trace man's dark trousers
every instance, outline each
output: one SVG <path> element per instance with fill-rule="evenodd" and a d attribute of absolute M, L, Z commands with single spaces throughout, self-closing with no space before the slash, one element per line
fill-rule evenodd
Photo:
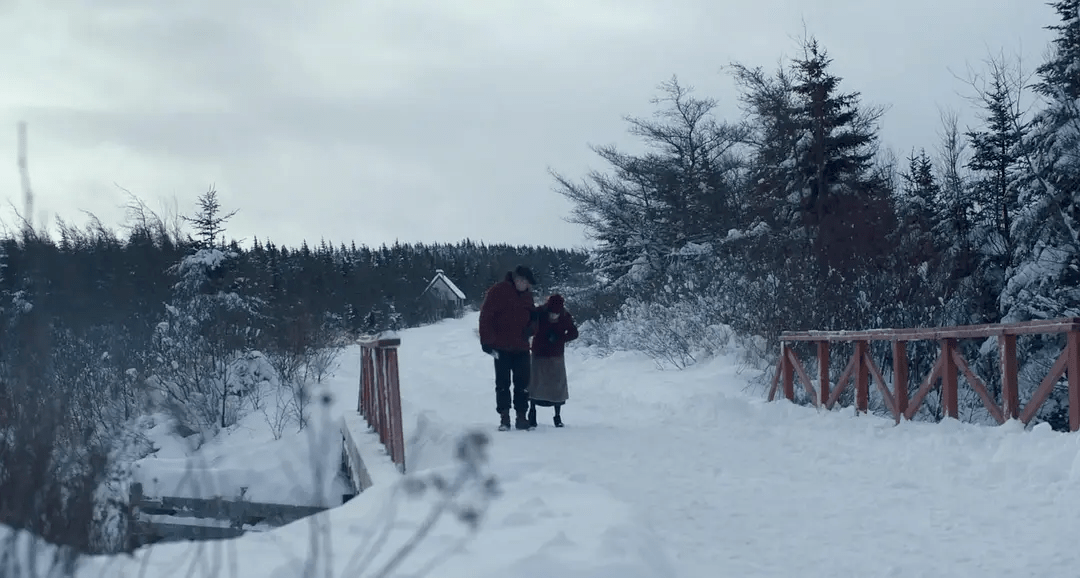
<path fill-rule="evenodd" d="M 515 411 L 524 412 L 528 410 L 529 395 L 528 390 L 531 366 L 530 353 L 526 351 L 512 351 L 498 350 L 494 361 L 495 371 L 496 408 L 498 413 L 509 412 L 512 404 Z M 511 399 L 511 382 L 513 386 L 513 395 Z"/>

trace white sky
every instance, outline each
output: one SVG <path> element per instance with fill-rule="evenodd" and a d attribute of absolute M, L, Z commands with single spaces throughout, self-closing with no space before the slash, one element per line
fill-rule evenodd
<path fill-rule="evenodd" d="M 157 208 L 174 201 L 185 214 L 193 210 L 196 197 L 214 183 L 226 209 L 238 209 L 227 234 L 249 240 L 255 236 L 296 247 L 302 239 L 377 245 L 394 241 L 453 242 L 463 239 L 568 247 L 585 243 L 581 229 L 564 221 L 570 205 L 554 191 L 548 168 L 576 177 L 602 165 L 587 145 L 615 142 L 631 145 L 622 116 L 650 114 L 657 84 L 675 74 L 702 94 L 720 99 L 720 116 L 737 118 L 734 86 L 721 67 L 733 61 L 774 69 L 780 57 L 794 54 L 804 25 L 828 49 L 845 90 L 861 91 L 865 102 L 891 105 L 884 120 L 883 141 L 903 155 L 914 146 L 934 147 L 940 107 L 967 108 L 960 76 L 992 52 L 1023 53 L 1028 69 L 1040 63 L 1054 18 L 1053 10 L 1038 0 L 754 0 L 722 2 L 718 0 L 385 0 L 301 2 L 297 0 L 0 0 L 0 160 L 0 217 L 9 226 L 15 223 L 12 205 L 23 211 L 16 157 L 16 124 L 28 121 L 36 223 L 60 217 L 83 224 L 88 210 L 110 225 L 122 222 L 126 188 Z"/>

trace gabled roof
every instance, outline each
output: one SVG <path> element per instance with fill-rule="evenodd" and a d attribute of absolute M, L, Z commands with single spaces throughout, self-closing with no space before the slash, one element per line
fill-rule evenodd
<path fill-rule="evenodd" d="M 425 289 L 422 294 L 426 294 L 436 283 L 441 281 L 443 285 L 447 288 L 459 299 L 466 299 L 465 295 L 450 279 L 446 277 L 441 269 L 436 271 L 436 275 Z"/>

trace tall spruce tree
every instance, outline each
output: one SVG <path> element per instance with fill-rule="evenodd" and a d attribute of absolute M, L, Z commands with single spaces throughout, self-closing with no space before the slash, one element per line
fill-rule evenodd
<path fill-rule="evenodd" d="M 794 87 L 802 123 L 802 133 L 794 160 L 801 188 L 800 211 L 803 224 L 814 230 L 815 249 L 822 270 L 856 271 L 889 254 L 888 236 L 894 226 L 887 183 L 875 170 L 878 137 L 876 126 L 882 110 L 860 106 L 859 93 L 839 91 L 840 78 L 830 72 L 831 59 L 815 39 L 811 38 L 805 43 L 803 56 L 793 61 Z"/>
<path fill-rule="evenodd" d="M 225 230 L 224 226 L 227 221 L 236 214 L 237 209 L 223 215 L 217 196 L 217 191 L 213 186 L 198 198 L 199 209 L 194 216 L 181 216 L 183 220 L 192 224 L 200 240 L 201 248 L 217 248 L 220 240 L 221 245 L 225 244 L 224 234 Z"/>
<path fill-rule="evenodd" d="M 1057 33 L 1047 60 L 1036 71 L 1040 79 L 1035 88 L 1048 104 L 1034 115 L 1023 159 L 1026 169 L 1018 194 L 1018 208 L 1011 231 L 1014 242 L 1013 266 L 1008 269 L 1004 290 L 1000 293 L 999 306 L 1006 322 L 1080 315 L 1080 0 L 1062 0 L 1052 4 L 1059 17 L 1059 24 L 1048 27 Z M 1056 336 L 1035 336 L 1019 344 L 1021 399 L 1027 399 L 1045 375 L 1062 348 L 1062 340 Z M 1065 410 L 1069 404 L 1067 391 L 1057 387 L 1036 416 L 1060 430 L 1067 429 L 1069 423 Z"/>
<path fill-rule="evenodd" d="M 737 63 L 732 67 L 750 129 L 751 155 L 746 183 L 746 218 L 742 221 L 732 254 L 743 256 L 730 270 L 739 277 L 738 286 L 729 290 L 751 305 L 760 325 L 744 328 L 767 336 L 783 329 L 865 326 L 880 324 L 884 318 L 869 305 L 875 301 L 895 301 L 895 295 L 878 295 L 890 285 L 883 277 L 891 254 L 889 239 L 896 225 L 888 179 L 877 163 L 877 123 L 884 111 L 861 105 L 858 93 L 840 91 L 841 79 L 830 71 L 831 59 L 812 37 L 804 43 L 803 54 L 772 75 Z"/>
<path fill-rule="evenodd" d="M 970 130 L 966 134 L 971 146 L 972 154 L 966 166 L 974 172 L 976 179 L 974 183 L 976 198 L 984 209 L 980 221 L 992 234 L 988 240 L 995 245 L 999 258 L 994 266 L 1007 267 L 1013 249 L 1011 237 L 1012 222 L 1018 205 L 1017 192 L 1017 176 L 1021 168 L 1020 163 L 1026 128 L 1022 122 L 1018 108 L 1019 91 L 1023 88 L 1009 76 L 1010 71 L 1003 60 L 992 62 L 987 87 L 980 90 L 980 97 L 984 110 L 981 116 L 984 126 L 981 130 Z"/>
<path fill-rule="evenodd" d="M 1056 32 L 1048 58 L 1036 71 L 1040 79 L 1034 89 L 1049 103 L 1032 118 L 1029 146 L 1024 157 L 1028 172 L 1019 195 L 1017 216 L 1011 228 L 1015 239 L 1014 266 L 1009 270 L 1007 284 L 1001 296 L 1000 305 L 1006 319 L 1012 321 L 1080 314 L 1080 0 L 1061 0 L 1053 4 L 1060 22 L 1047 28 Z"/>
<path fill-rule="evenodd" d="M 913 150 L 907 161 L 907 169 L 900 175 L 902 183 L 895 194 L 896 212 L 899 220 L 898 235 L 900 239 L 899 256 L 903 265 L 917 267 L 932 260 L 938 255 L 939 243 L 934 232 L 937 226 L 937 214 L 935 206 L 941 194 L 941 187 L 934 173 L 933 162 L 924 149 L 917 154 Z"/>
<path fill-rule="evenodd" d="M 614 169 L 609 173 L 593 171 L 580 183 L 553 172 L 557 191 L 574 204 L 571 221 L 582 225 L 597 243 L 593 256 L 598 270 L 613 289 L 630 288 L 640 295 L 654 295 L 664 287 L 672 254 L 688 244 L 706 242 L 734 224 L 735 207 L 734 186 L 740 159 L 732 152 L 743 139 L 740 127 L 717 122 L 711 115 L 716 104 L 713 99 L 695 97 L 689 89 L 673 79 L 660 85 L 661 95 L 652 101 L 659 107 L 653 119 L 626 117 L 631 133 L 644 141 L 650 151 L 638 155 L 628 154 L 613 146 L 599 146 L 592 149 Z"/>

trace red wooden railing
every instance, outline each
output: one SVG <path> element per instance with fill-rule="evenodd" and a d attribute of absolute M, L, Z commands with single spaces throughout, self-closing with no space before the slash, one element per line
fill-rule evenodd
<path fill-rule="evenodd" d="M 380 439 L 391 458 L 401 472 L 405 473 L 405 448 L 402 423 L 397 350 L 400 344 L 399 338 L 360 341 L 362 353 L 360 389 L 357 409 Z"/>
<path fill-rule="evenodd" d="M 850 381 L 855 383 L 855 402 L 857 411 L 867 412 L 871 379 L 881 393 L 885 404 L 898 423 L 903 418 L 912 420 L 928 393 L 940 383 L 944 411 L 950 417 L 958 417 L 958 376 L 960 372 L 998 423 L 1017 418 L 1027 425 L 1063 375 L 1068 375 L 1070 431 L 1080 430 L 1080 317 L 1027 322 L 919 329 L 881 329 L 857 331 L 827 331 L 783 332 L 780 338 L 780 357 L 768 393 L 769 402 L 775 398 L 778 387 L 782 385 L 784 397 L 793 401 L 795 377 L 802 382 L 815 406 L 831 409 Z M 1016 343 L 1017 335 L 1056 334 L 1067 334 L 1066 346 L 1027 403 L 1021 408 L 1019 397 Z M 957 348 L 957 340 L 983 338 L 998 337 L 1002 382 L 1000 406 L 989 392 L 983 380 L 973 371 Z M 906 344 L 912 341 L 939 341 L 941 350 L 930 372 L 911 398 L 908 394 L 908 361 Z M 837 342 L 854 343 L 854 352 L 834 388 L 829 385 L 829 345 Z M 892 342 L 893 386 L 891 392 L 881 372 L 869 354 L 870 342 Z M 789 342 L 813 342 L 817 347 L 819 390 L 815 387 Z"/>

